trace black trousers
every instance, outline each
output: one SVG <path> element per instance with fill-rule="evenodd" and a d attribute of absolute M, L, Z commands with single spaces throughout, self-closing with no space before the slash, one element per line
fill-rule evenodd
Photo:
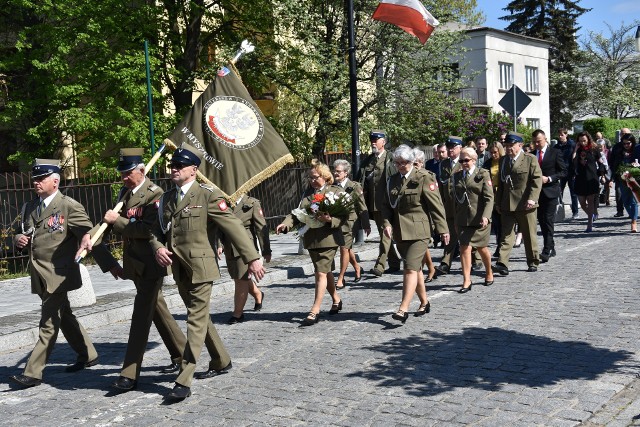
<path fill-rule="evenodd" d="M 537 217 L 543 238 L 543 248 L 542 252 L 548 254 L 553 249 L 555 249 L 554 244 L 554 220 L 555 214 L 558 204 L 558 197 L 549 198 L 541 194 L 538 201 L 539 205 L 537 212 Z"/>

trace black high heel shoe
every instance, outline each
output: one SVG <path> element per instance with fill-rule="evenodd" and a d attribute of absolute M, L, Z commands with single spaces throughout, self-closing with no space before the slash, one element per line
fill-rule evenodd
<path fill-rule="evenodd" d="M 359 274 L 355 277 L 354 282 L 355 283 L 357 283 L 361 281 L 362 279 L 362 268 L 360 265 L 359 270 Z"/>
<path fill-rule="evenodd" d="M 401 321 L 404 324 L 408 318 L 408 313 L 403 311 L 404 310 L 398 310 L 397 312 L 392 315 L 392 317 L 393 319 Z"/>
<path fill-rule="evenodd" d="M 303 320 L 302 325 L 303 326 L 311 326 L 319 322 L 319 313 L 317 313 L 309 312 L 308 316 Z"/>
<path fill-rule="evenodd" d="M 465 293 L 469 292 L 472 288 L 472 284 L 471 283 L 468 287 L 464 287 L 464 286 L 460 288 L 457 292 L 462 294 Z"/>
<path fill-rule="evenodd" d="M 427 275 L 424 282 L 425 284 L 428 283 L 432 282 L 436 277 L 437 279 L 437 271 L 434 270 L 434 272 L 432 276 Z"/>
<path fill-rule="evenodd" d="M 430 312 L 430 301 L 426 301 L 428 302 L 425 305 L 421 305 L 418 310 L 414 313 L 414 317 L 419 317 L 425 315 L 425 314 Z"/>
<path fill-rule="evenodd" d="M 342 310 L 342 300 L 341 300 L 337 303 L 333 303 L 331 308 L 329 312 L 329 315 L 333 315 L 338 313 L 338 312 Z"/>

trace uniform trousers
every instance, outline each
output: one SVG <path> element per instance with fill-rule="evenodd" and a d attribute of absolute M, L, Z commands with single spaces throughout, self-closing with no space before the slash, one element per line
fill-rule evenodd
<path fill-rule="evenodd" d="M 456 249 L 459 243 L 458 241 L 458 237 L 455 225 L 454 217 L 447 217 L 446 219 L 449 232 L 450 238 L 449 242 L 444 248 L 443 256 L 441 260 L 441 264 L 445 264 L 450 268 L 455 255 Z"/>
<path fill-rule="evenodd" d="M 215 327 L 211 321 L 210 314 L 210 299 L 212 286 L 211 282 L 202 283 L 193 285 L 189 282 L 179 281 L 178 286 L 180 295 L 187 309 L 187 342 L 185 347 L 180 371 L 177 378 L 176 383 L 190 388 L 202 347 L 206 344 L 211 357 L 209 369 L 219 370 L 225 367 L 230 363 L 231 359 L 220 338 Z"/>
<path fill-rule="evenodd" d="M 133 279 L 138 293 L 135 298 L 128 343 L 122 370 L 120 376 L 136 380 L 139 376 L 144 354 L 147 346 L 152 321 L 157 329 L 161 338 L 168 350 L 173 363 L 180 363 L 182 359 L 182 352 L 186 345 L 186 337 L 171 314 L 162 293 L 163 277 L 153 280 Z"/>
<path fill-rule="evenodd" d="M 56 342 L 59 331 L 61 330 L 70 346 L 78 355 L 77 361 L 84 362 L 96 359 L 98 354 L 88 335 L 73 313 L 66 292 L 50 293 L 45 291 L 41 294 L 42 306 L 38 340 L 28 360 L 23 374 L 33 378 L 41 379 L 44 368 Z"/>
<path fill-rule="evenodd" d="M 383 272 L 388 258 L 389 268 L 400 269 L 400 260 L 396 253 L 395 249 L 392 248 L 392 239 L 384 234 L 384 219 L 380 211 L 375 211 L 373 215 L 380 237 L 379 254 L 378 258 L 374 267 L 377 271 Z"/>
<path fill-rule="evenodd" d="M 539 266 L 539 252 L 537 240 L 536 208 L 523 211 L 512 211 L 508 212 L 502 211 L 502 227 L 501 231 L 502 237 L 498 262 L 509 268 L 509 259 L 515 238 L 515 234 L 514 225 L 518 224 L 519 230 L 523 235 L 523 241 L 525 248 L 526 257 L 528 266 Z"/>

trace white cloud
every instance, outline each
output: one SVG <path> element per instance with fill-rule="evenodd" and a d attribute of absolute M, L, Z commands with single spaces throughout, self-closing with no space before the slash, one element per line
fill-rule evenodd
<path fill-rule="evenodd" d="M 636 0 L 634 1 L 626 1 L 614 4 L 612 7 L 612 12 L 626 15 L 627 18 L 631 18 L 633 21 L 633 17 L 628 16 L 629 13 L 640 12 L 640 2 Z"/>

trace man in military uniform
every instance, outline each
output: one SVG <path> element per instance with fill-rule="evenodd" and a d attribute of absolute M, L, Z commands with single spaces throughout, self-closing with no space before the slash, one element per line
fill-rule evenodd
<path fill-rule="evenodd" d="M 41 298 L 42 302 L 38 340 L 28 360 L 23 374 L 9 377 L 14 381 L 24 387 L 32 387 L 41 384 L 45 365 L 56 341 L 60 329 L 73 350 L 78 354 L 76 363 L 66 368 L 66 372 L 75 372 L 94 365 L 98 362 L 98 354 L 88 335 L 71 310 L 67 292 L 81 288 L 82 282 L 79 265 L 73 260 L 78 249 L 92 249 L 89 232 L 93 226 L 83 206 L 71 198 L 59 192 L 60 173 L 59 160 L 37 159 L 32 169 L 32 178 L 35 192 L 38 196 L 23 206 L 21 213 L 21 222 L 13 240 L 18 251 L 29 250 L 30 260 L 31 290 Z M 116 278 L 121 276 L 122 268 L 103 245 L 96 245 L 94 257 L 104 272 L 110 270 Z"/>
<path fill-rule="evenodd" d="M 435 268 L 439 274 L 444 275 L 449 273 L 452 262 L 455 257 L 455 253 L 459 250 L 458 239 L 454 223 L 455 213 L 453 190 L 450 186 L 451 176 L 462 169 L 458 161 L 463 142 L 461 137 L 455 136 L 449 136 L 446 144 L 448 156 L 448 158 L 440 162 L 439 174 L 437 174 L 440 189 L 440 193 L 445 210 L 448 229 L 450 237 L 449 241 L 444 248 L 443 256 L 440 265 Z"/>
<path fill-rule="evenodd" d="M 128 343 L 123 366 L 120 376 L 114 383 L 115 388 L 126 391 L 136 388 L 144 354 L 148 341 L 151 324 L 153 322 L 169 352 L 172 364 L 161 371 L 167 373 L 177 371 L 182 358 L 182 352 L 186 344 L 186 338 L 168 308 L 162 293 L 163 278 L 167 273 L 166 268 L 158 265 L 155 261 L 154 252 L 149 242 L 152 237 L 151 228 L 157 220 L 157 203 L 163 193 L 162 189 L 145 177 L 145 166 L 141 157 L 145 151 L 141 148 L 121 149 L 117 169 L 121 175 L 124 185 L 117 199 L 123 202 L 123 207 L 119 213 L 109 209 L 104 216 L 104 220 L 115 233 L 122 236 L 124 245 L 123 252 L 124 273 L 126 278 L 133 280 L 137 291 L 135 298 Z"/>
<path fill-rule="evenodd" d="M 173 390 L 166 396 L 166 400 L 181 400 L 191 395 L 191 384 L 200 352 L 206 340 L 211 342 L 216 350 L 208 370 L 199 378 L 208 378 L 227 371 L 231 366 L 231 360 L 210 318 L 209 310 L 212 281 L 220 277 L 215 250 L 216 226 L 228 236 L 238 253 L 248 265 L 249 276 L 258 281 L 264 277 L 264 270 L 260 258 L 240 221 L 234 214 L 218 189 L 195 183 L 197 171 L 203 156 L 201 151 L 185 143 L 174 152 L 171 161 L 171 178 L 176 187 L 165 193 L 159 202 L 158 221 L 154 229 L 155 238 L 151 241 L 156 260 L 163 267 L 171 266 L 178 289 L 187 309 L 187 343 L 183 353 L 182 364 Z"/>
<path fill-rule="evenodd" d="M 375 265 L 371 273 L 380 277 L 385 271 L 385 265 L 388 257 L 389 266 L 388 273 L 400 271 L 400 261 L 395 248 L 392 248 L 392 239 L 383 233 L 384 225 L 384 220 L 382 216 L 382 205 L 386 197 L 387 185 L 388 178 L 397 172 L 393 163 L 392 154 L 385 150 L 386 140 L 386 133 L 381 130 L 373 130 L 369 133 L 372 147 L 372 152 L 363 163 L 363 167 L 360 170 L 358 180 L 363 188 L 364 196 L 368 211 L 372 215 L 378 229 L 380 239 L 379 254 Z"/>
<path fill-rule="evenodd" d="M 501 229 L 502 235 L 498 260 L 492 269 L 502 275 L 509 275 L 509 259 L 514 241 L 514 227 L 517 222 L 523 235 L 523 239 L 529 272 L 536 272 L 540 261 L 537 239 L 537 233 L 536 212 L 542 184 L 542 173 L 537 158 L 533 155 L 522 151 L 523 136 L 511 131 L 507 136 L 505 142 L 506 155 L 501 159 L 499 170 L 500 184 L 497 191 L 495 202 L 496 209 L 501 215 L 502 224 Z"/>

